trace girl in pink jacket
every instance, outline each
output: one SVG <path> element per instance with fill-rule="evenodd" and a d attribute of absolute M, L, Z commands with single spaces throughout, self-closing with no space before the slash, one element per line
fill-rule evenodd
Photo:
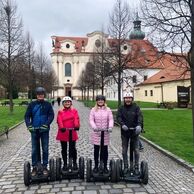
<path fill-rule="evenodd" d="M 69 96 L 65 96 L 62 101 L 64 108 L 63 110 L 59 110 L 57 117 L 58 129 L 57 135 L 56 139 L 60 141 L 62 150 L 61 152 L 64 164 L 63 169 L 65 172 L 67 169 L 67 144 L 69 141 L 69 158 L 72 158 L 73 160 L 73 169 L 76 170 L 77 170 L 77 158 L 76 141 L 78 140 L 78 136 L 77 131 L 78 131 L 80 126 L 80 122 L 78 113 L 76 109 L 72 107 L 72 100 Z M 70 129 L 75 129 L 73 130 L 72 131 L 72 141 L 70 141 Z"/>
<path fill-rule="evenodd" d="M 94 146 L 94 156 L 95 166 L 93 170 L 94 174 L 98 172 L 99 157 L 99 151 L 101 150 L 100 155 L 100 161 L 103 161 L 104 165 L 104 173 L 108 173 L 107 165 L 108 157 L 108 147 L 110 140 L 110 132 L 112 132 L 113 124 L 113 118 L 112 111 L 106 106 L 105 102 L 106 100 L 104 96 L 100 95 L 99 95 L 97 96 L 96 97 L 96 106 L 90 111 L 89 122 L 92 129 L 90 133 L 90 141 Z M 100 148 L 101 145 L 101 149 Z"/>

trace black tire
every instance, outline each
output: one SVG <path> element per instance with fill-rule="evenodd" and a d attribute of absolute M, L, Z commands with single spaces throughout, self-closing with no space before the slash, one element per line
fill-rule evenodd
<path fill-rule="evenodd" d="M 143 184 L 147 184 L 148 182 L 148 165 L 146 161 L 142 161 L 141 164 L 141 181 Z"/>
<path fill-rule="evenodd" d="M 91 181 L 92 171 L 92 160 L 88 158 L 87 160 L 87 164 L 86 175 L 86 181 L 89 182 Z"/>
<path fill-rule="evenodd" d="M 116 162 L 116 171 L 117 181 L 118 183 L 121 179 L 121 169 L 122 171 L 121 167 L 122 169 L 121 165 L 122 166 L 121 162 L 122 162 L 119 158 Z"/>
<path fill-rule="evenodd" d="M 111 182 L 113 182 L 113 183 L 117 181 L 117 175 L 116 168 L 116 164 L 114 159 L 112 159 L 111 166 Z"/>
<path fill-rule="evenodd" d="M 24 184 L 27 186 L 29 186 L 31 181 L 31 167 L 29 162 L 27 160 L 24 164 Z"/>
<path fill-rule="evenodd" d="M 56 180 L 61 180 L 61 158 L 56 158 Z"/>
<path fill-rule="evenodd" d="M 49 161 L 49 170 L 50 168 L 49 172 L 50 176 L 50 181 L 55 181 L 55 174 L 56 176 L 55 171 L 55 163 L 53 158 L 52 157 Z"/>
<path fill-rule="evenodd" d="M 81 179 L 84 179 L 85 168 L 84 157 L 80 157 L 79 160 L 79 175 Z"/>

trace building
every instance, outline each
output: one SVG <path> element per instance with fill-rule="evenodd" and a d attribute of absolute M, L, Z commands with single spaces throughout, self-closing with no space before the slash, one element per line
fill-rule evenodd
<path fill-rule="evenodd" d="M 157 73 L 152 76 L 143 82 L 135 86 L 134 91 L 135 100 L 140 101 L 154 102 L 158 103 L 165 102 L 179 102 L 179 97 L 180 99 L 181 95 L 188 104 L 190 100 L 190 88 L 191 84 L 190 79 L 190 72 L 187 71 L 187 62 L 179 57 L 166 54 L 156 61 L 157 65 L 161 64 L 163 65 L 163 69 L 162 69 Z"/>
<path fill-rule="evenodd" d="M 52 60 L 52 64 L 58 78 L 58 85 L 54 94 L 55 97 L 60 96 L 62 97 L 66 95 L 72 96 L 78 99 L 81 98 L 81 91 L 78 89 L 77 84 L 79 78 L 82 72 L 85 68 L 87 64 L 91 62 L 92 54 L 93 56 L 101 45 L 103 40 L 106 48 L 112 47 L 116 41 L 107 35 L 99 31 L 94 32 L 90 33 L 85 37 L 68 37 L 52 36 L 52 51 L 51 56 Z M 159 71 L 162 68 L 160 67 L 153 66 L 152 60 L 157 54 L 157 50 L 149 41 L 144 39 L 145 37 L 145 33 L 141 31 L 141 22 L 137 16 L 136 21 L 134 21 L 134 29 L 131 33 L 129 38 L 122 46 L 122 50 L 123 54 L 128 55 L 134 53 L 138 51 L 139 55 L 137 58 L 130 63 L 128 65 L 122 76 L 124 81 L 122 88 L 123 92 L 129 89 L 133 91 L 134 85 L 139 83 L 148 78 Z M 110 77 L 108 83 L 105 87 L 105 93 L 108 99 L 117 100 L 117 87 L 114 81 Z M 149 51 L 149 58 L 148 56 Z"/>

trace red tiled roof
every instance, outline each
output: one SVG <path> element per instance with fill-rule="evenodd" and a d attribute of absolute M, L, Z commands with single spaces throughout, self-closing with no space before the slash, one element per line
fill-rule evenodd
<path fill-rule="evenodd" d="M 84 46 L 86 46 L 88 42 L 88 38 L 84 37 L 66 37 L 54 36 L 52 37 L 55 41 L 55 49 L 54 47 L 53 52 L 59 52 L 59 51 L 61 47 L 61 43 L 65 40 L 71 40 L 75 42 L 75 46 L 76 52 L 81 52 L 82 46 L 86 47 Z"/>
<path fill-rule="evenodd" d="M 188 64 L 184 58 L 183 57 L 171 56 L 169 54 L 165 54 L 165 55 L 161 57 L 157 63 L 161 63 L 162 64 L 164 68 L 156 74 L 149 78 L 139 85 L 153 84 L 157 83 L 170 82 L 170 81 L 183 80 L 190 79 L 190 73 L 188 70 Z"/>

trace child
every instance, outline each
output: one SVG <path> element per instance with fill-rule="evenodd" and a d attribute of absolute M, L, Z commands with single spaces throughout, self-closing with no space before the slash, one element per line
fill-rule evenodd
<path fill-rule="evenodd" d="M 78 140 L 78 136 L 77 131 L 79 130 L 80 124 L 79 117 L 78 113 L 76 109 L 72 107 L 72 100 L 69 96 L 65 96 L 62 100 L 62 104 L 64 107 L 64 109 L 63 110 L 59 110 L 57 118 L 58 127 L 58 131 L 56 139 L 60 141 L 62 150 L 61 152 L 64 164 L 63 169 L 65 172 L 67 169 L 67 142 L 69 142 L 69 158 L 72 158 L 73 160 L 73 169 L 76 170 L 78 169 L 77 164 L 77 158 L 76 141 Z M 71 142 L 69 138 L 70 134 L 70 130 L 68 130 L 73 128 L 75 130 L 72 130 L 72 140 Z"/>

